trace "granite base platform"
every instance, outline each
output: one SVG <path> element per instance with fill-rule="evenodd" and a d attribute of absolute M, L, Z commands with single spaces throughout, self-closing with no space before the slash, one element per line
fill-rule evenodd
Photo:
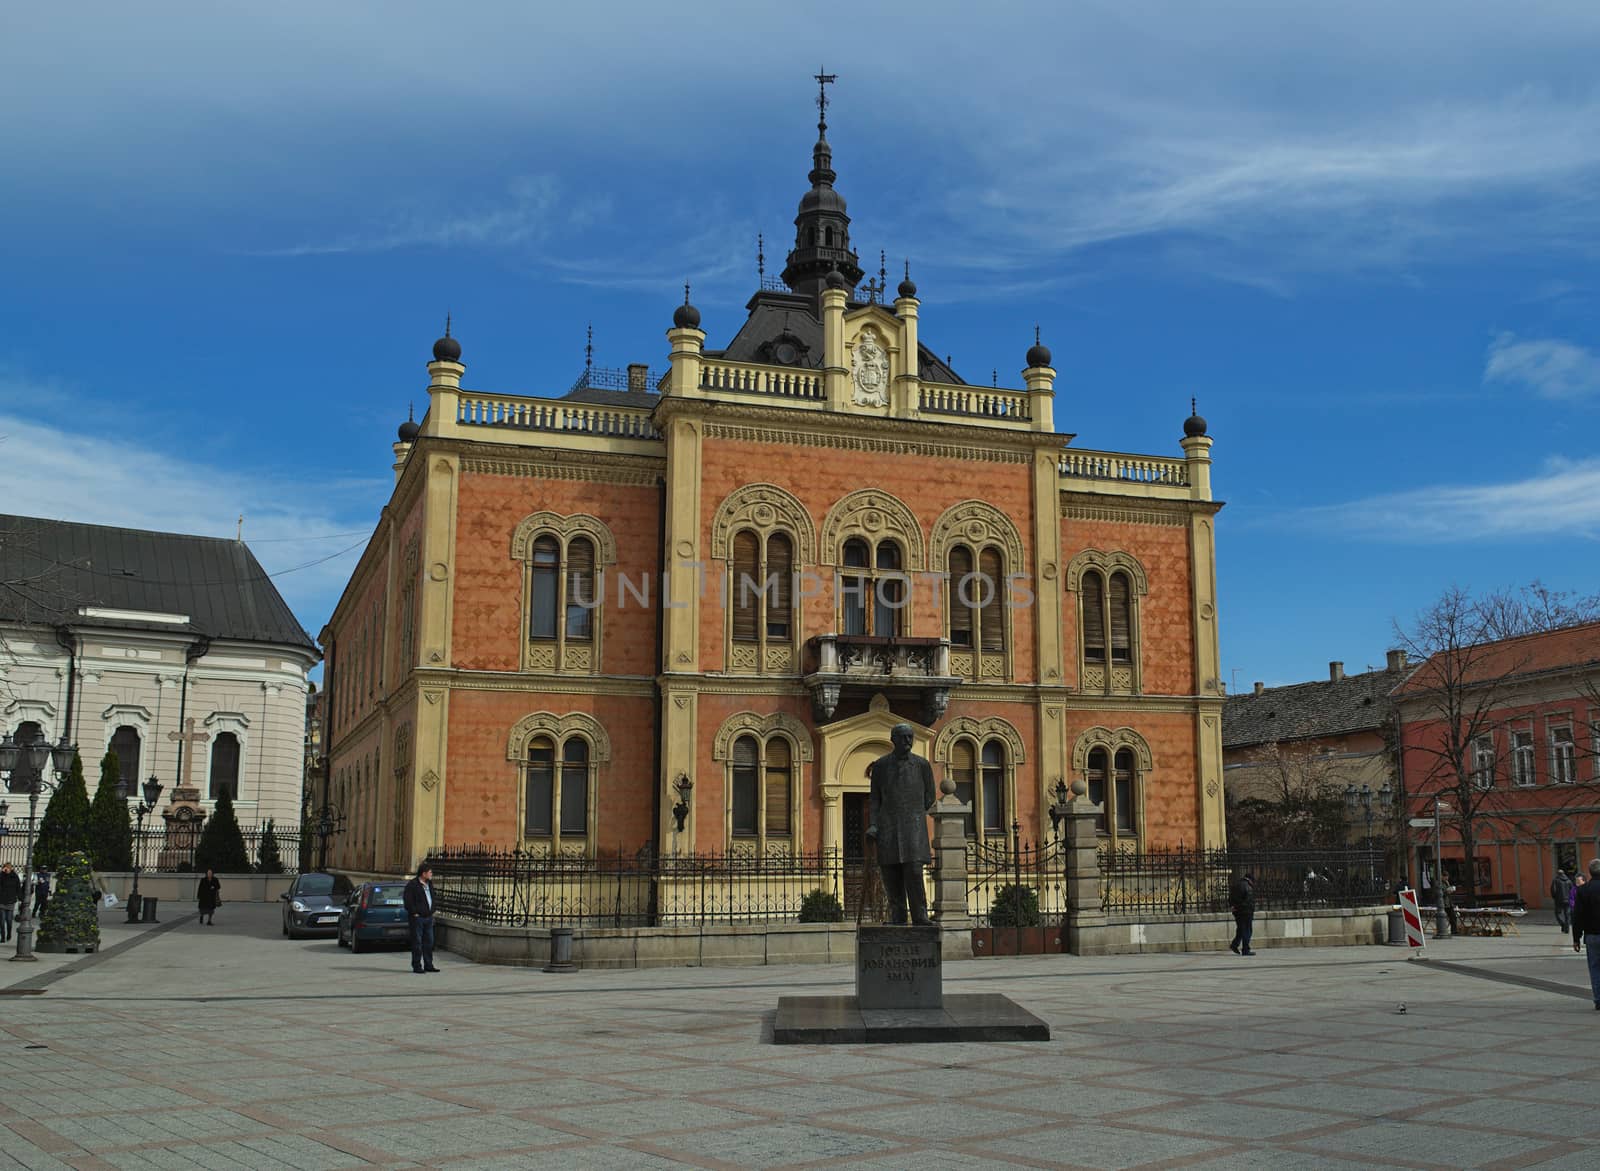
<path fill-rule="evenodd" d="M 780 997 L 774 1029 L 775 1044 L 835 1044 L 1006 1041 L 1049 1041 L 1049 1025 L 1001 994 L 954 994 L 944 996 L 940 1008 L 861 1008 L 857 996 Z"/>

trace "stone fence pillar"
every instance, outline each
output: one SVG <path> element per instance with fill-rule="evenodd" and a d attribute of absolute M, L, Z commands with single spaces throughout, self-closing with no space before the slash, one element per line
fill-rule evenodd
<path fill-rule="evenodd" d="M 954 796 L 955 783 L 946 777 L 941 787 L 943 795 L 930 812 L 935 824 L 933 882 L 931 909 L 940 931 L 942 959 L 972 959 L 972 923 L 967 904 L 967 886 L 965 816 L 971 812 L 970 804 L 956 803 Z"/>
<path fill-rule="evenodd" d="M 1073 796 L 1064 813 L 1065 871 L 1067 902 L 1066 945 L 1069 952 L 1083 955 L 1082 935 L 1086 930 L 1103 927 L 1107 922 L 1102 907 L 1101 878 L 1098 863 L 1098 822 L 1103 812 L 1103 805 L 1089 803 L 1084 795 L 1087 787 L 1081 779 L 1072 785 Z"/>

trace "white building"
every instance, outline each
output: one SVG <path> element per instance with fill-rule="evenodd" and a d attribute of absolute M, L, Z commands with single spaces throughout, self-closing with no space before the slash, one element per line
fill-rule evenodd
<path fill-rule="evenodd" d="M 307 681 L 319 653 L 247 546 L 239 541 L 0 515 L 0 731 L 22 740 L 41 737 L 53 743 L 64 734 L 78 745 L 92 797 L 105 751 L 115 750 L 131 793 L 141 779 L 154 775 L 165 785 L 163 807 L 185 777 L 196 789 L 207 812 L 225 787 L 232 790 L 241 825 L 300 821 Z"/>

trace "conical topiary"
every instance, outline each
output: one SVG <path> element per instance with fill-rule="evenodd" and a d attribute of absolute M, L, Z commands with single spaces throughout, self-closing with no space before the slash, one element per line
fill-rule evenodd
<path fill-rule="evenodd" d="M 41 820 L 34 848 L 34 866 L 56 871 L 70 853 L 89 848 L 90 805 L 80 757 L 75 754 L 68 774 L 59 784 L 49 801 Z"/>
<path fill-rule="evenodd" d="M 103 759 L 99 784 L 89 811 L 89 850 L 95 869 L 102 871 L 127 871 L 132 869 L 132 826 L 125 797 L 119 794 L 120 764 L 116 753 L 108 753 Z"/>
<path fill-rule="evenodd" d="M 93 951 L 98 949 L 99 935 L 95 892 L 88 853 L 75 851 L 64 856 L 55 869 L 55 885 L 40 920 L 37 949 L 41 951 Z"/>
<path fill-rule="evenodd" d="M 258 849 L 257 872 L 264 874 L 282 874 L 284 867 L 272 820 L 269 819 L 263 831 Z"/>
<path fill-rule="evenodd" d="M 218 799 L 211 815 L 204 824 L 194 858 L 195 871 L 203 873 L 208 867 L 219 873 L 241 874 L 251 872 L 251 866 L 241 830 L 236 818 L 230 793 L 225 788 Z"/>

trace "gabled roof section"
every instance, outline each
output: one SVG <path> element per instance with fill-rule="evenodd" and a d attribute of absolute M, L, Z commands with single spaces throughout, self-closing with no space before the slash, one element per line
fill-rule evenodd
<path fill-rule="evenodd" d="M 296 647 L 316 656 L 316 648 L 248 547 L 241 541 L 6 515 L 0 515 L 0 622 L 90 628 L 159 630 Z"/>
<path fill-rule="evenodd" d="M 1528 634 L 1464 648 L 1460 653 L 1461 683 L 1472 685 L 1575 668 L 1590 668 L 1600 665 L 1600 621 Z M 1439 685 L 1441 653 L 1430 657 L 1394 691 L 1395 699 L 1403 699 Z"/>
<path fill-rule="evenodd" d="M 1223 705 L 1223 745 L 1225 749 L 1306 740 L 1378 730 L 1393 711 L 1389 694 L 1411 669 L 1373 671 L 1327 680 L 1282 686 L 1228 697 Z"/>

